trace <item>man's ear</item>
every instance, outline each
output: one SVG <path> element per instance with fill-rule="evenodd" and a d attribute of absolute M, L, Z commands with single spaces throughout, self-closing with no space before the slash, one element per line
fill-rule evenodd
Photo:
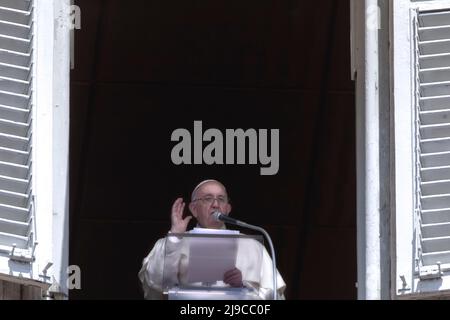
<path fill-rule="evenodd" d="M 228 203 L 225 208 L 225 212 L 223 213 L 226 213 L 228 215 L 231 211 L 232 207 L 231 204 Z"/>
<path fill-rule="evenodd" d="M 192 214 L 195 218 L 197 218 L 197 214 L 195 206 L 195 203 L 191 202 L 189 204 L 189 209 Z"/>

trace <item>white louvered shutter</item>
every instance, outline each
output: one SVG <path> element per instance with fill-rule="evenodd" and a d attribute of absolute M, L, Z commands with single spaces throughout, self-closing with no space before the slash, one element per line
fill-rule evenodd
<path fill-rule="evenodd" d="M 0 0 L 0 246 L 12 247 L 14 244 L 17 248 L 27 249 L 33 246 L 32 222 L 33 216 L 33 207 L 31 181 L 32 177 L 31 166 L 32 160 L 31 151 L 33 91 L 33 2 L 29 0 Z"/>
<path fill-rule="evenodd" d="M 430 12 L 418 12 L 415 26 L 416 40 L 416 179 L 416 183 L 417 251 L 418 268 L 426 271 L 431 266 L 435 271 L 440 263 L 443 270 L 450 265 L 450 9 Z"/>

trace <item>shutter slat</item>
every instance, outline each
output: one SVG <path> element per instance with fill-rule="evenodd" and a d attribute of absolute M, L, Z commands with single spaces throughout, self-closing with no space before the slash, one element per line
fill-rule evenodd
<path fill-rule="evenodd" d="M 11 220 L 1 219 L 0 217 L 0 233 L 13 234 L 25 237 L 28 237 L 28 233 L 29 225 L 28 223 Z"/>
<path fill-rule="evenodd" d="M 2 204 L 15 207 L 26 208 L 28 207 L 28 195 L 24 194 L 14 193 L 9 191 L 3 190 L 0 189 L 0 201 Z"/>
<path fill-rule="evenodd" d="M 3 91 L 8 91 L 12 93 L 24 95 L 28 95 L 28 94 L 30 90 L 30 83 L 25 81 L 22 81 L 11 79 L 0 77 L 0 90 Z"/>
<path fill-rule="evenodd" d="M 444 152 L 442 153 L 434 153 L 426 154 L 422 153 L 421 155 L 421 159 L 422 167 L 425 168 L 437 167 L 450 166 L 450 152 Z"/>
<path fill-rule="evenodd" d="M 421 41 L 426 41 L 445 40 L 450 40 L 449 35 L 450 37 L 450 28 L 449 24 L 444 26 L 438 26 L 422 28 L 419 29 L 419 34 Z"/>
<path fill-rule="evenodd" d="M 450 123 L 441 123 L 443 124 L 439 124 L 422 126 L 420 128 L 421 135 L 423 139 L 433 139 L 443 137 L 450 137 Z"/>
<path fill-rule="evenodd" d="M 421 147 L 422 152 L 427 153 L 432 153 L 445 152 L 450 151 L 450 138 L 446 137 L 444 138 L 438 138 L 432 139 L 422 140 Z"/>
<path fill-rule="evenodd" d="M 450 65 L 450 54 L 446 53 L 442 54 L 430 55 L 421 56 L 420 59 L 420 66 L 425 69 L 440 68 Z"/>
<path fill-rule="evenodd" d="M 448 95 L 450 92 L 450 81 L 445 81 L 447 82 L 437 82 L 429 83 L 421 85 L 421 93 L 423 97 L 431 97 Z"/>
<path fill-rule="evenodd" d="M 9 220 L 13 220 L 21 222 L 27 222 L 29 219 L 29 210 L 26 208 L 11 206 L 3 204 L 0 204 L 0 218 Z"/>
<path fill-rule="evenodd" d="M 26 123 L 28 118 L 29 118 L 29 111 L 27 110 L 0 105 L 0 119 L 2 119 L 17 122 Z"/>
<path fill-rule="evenodd" d="M 438 223 L 440 224 L 436 224 L 424 225 L 422 227 L 422 236 L 425 238 L 435 238 L 450 237 L 450 223 Z"/>
<path fill-rule="evenodd" d="M 449 52 L 450 52 L 450 40 L 438 40 L 436 41 L 431 41 L 423 42 L 419 43 L 419 48 L 420 54 L 425 55 L 445 54 Z"/>
<path fill-rule="evenodd" d="M 437 194 L 439 195 L 425 196 L 421 197 L 422 207 L 422 209 L 427 210 L 439 209 L 444 208 L 450 208 L 450 194 Z"/>
<path fill-rule="evenodd" d="M 29 157 L 29 152 L 27 151 L 22 151 L 0 147 L 0 159 L 5 162 L 9 162 L 18 164 L 22 165 L 26 165 L 28 163 Z"/>
<path fill-rule="evenodd" d="M 450 180 L 442 180 L 442 177 L 441 180 L 436 180 L 428 182 L 425 182 L 421 184 L 422 191 L 422 195 L 426 196 L 431 195 L 436 195 L 440 194 L 444 190 L 450 191 Z"/>
<path fill-rule="evenodd" d="M 434 210 L 427 210 L 429 211 L 423 210 L 422 213 L 422 220 L 424 224 L 432 224 L 445 223 L 450 221 L 450 208 L 446 209 Z"/>
<path fill-rule="evenodd" d="M 6 21 L 1 21 L 0 19 L 0 34 L 6 35 L 17 38 L 29 40 L 31 32 L 30 31 L 30 26 L 28 25 L 24 25 Z"/>
<path fill-rule="evenodd" d="M 0 74 L 4 77 L 9 78 L 26 81 L 29 79 L 30 72 L 30 68 L 28 67 L 23 67 L 15 65 L 2 63 L 0 61 Z"/>
<path fill-rule="evenodd" d="M 23 123 L 10 121 L 8 120 L 0 119 L 0 133 L 1 133 L 18 136 L 26 137 L 28 133 L 29 127 L 27 124 Z"/>
<path fill-rule="evenodd" d="M 24 11 L 28 11 L 30 10 L 31 2 L 30 0 L 0 0 L 0 7 L 8 8 L 16 10 Z"/>
<path fill-rule="evenodd" d="M 13 93 L 4 91 L 0 91 L 0 105 L 4 105 L 6 106 L 24 109 L 28 109 L 29 101 L 30 97 L 28 95 L 18 94 Z"/>
<path fill-rule="evenodd" d="M 5 9 L 0 7 L 0 20 L 3 21 L 13 22 L 16 23 L 26 25 L 30 24 L 30 13 L 28 12 L 20 12 L 16 11 L 8 10 Z"/>
<path fill-rule="evenodd" d="M 432 27 L 446 25 L 450 25 L 450 12 L 445 11 L 443 12 L 434 12 L 422 13 L 419 15 L 419 19 L 420 25 L 425 26 Z"/>
<path fill-rule="evenodd" d="M 14 235 L 15 234 L 0 233 L 0 243 L 4 244 L 2 245 L 7 245 L 12 246 L 15 244 L 16 246 L 20 248 L 24 248 L 28 246 L 28 238 L 20 236 Z"/>
<path fill-rule="evenodd" d="M 420 72 L 420 78 L 423 83 L 428 83 L 443 82 L 450 81 L 450 67 L 438 67 L 440 68 L 422 69 Z"/>
<path fill-rule="evenodd" d="M 426 265 L 432 265 L 437 263 L 438 261 L 444 264 L 450 263 L 450 251 L 445 251 L 443 252 L 424 253 L 423 256 L 423 263 Z"/>
<path fill-rule="evenodd" d="M 450 237 L 443 237 L 439 238 L 435 238 L 425 239 L 423 241 L 423 250 L 425 253 L 432 252 L 439 252 L 446 251 L 449 247 L 450 249 Z"/>
<path fill-rule="evenodd" d="M 444 167 L 432 168 L 422 169 L 421 173 L 422 181 L 425 182 L 434 181 L 445 180 L 450 179 L 450 166 L 446 167 Z"/>
<path fill-rule="evenodd" d="M 13 37 L 6 36 L 0 33 L 0 49 L 21 53 L 25 54 L 30 52 L 30 48 L 31 40 L 24 39 Z"/>
<path fill-rule="evenodd" d="M 0 189 L 13 192 L 20 193 L 24 194 L 28 192 L 29 182 L 28 180 L 22 179 L 13 178 L 6 176 L 0 176 Z"/>
<path fill-rule="evenodd" d="M 26 151 L 30 148 L 29 147 L 30 140 L 27 138 L 0 133 L 0 147 L 22 151 Z"/>
<path fill-rule="evenodd" d="M 421 112 L 420 117 L 422 126 L 423 125 L 439 124 L 443 124 L 445 123 L 450 124 L 450 109 L 445 109 L 447 110 L 440 110 Z"/>
<path fill-rule="evenodd" d="M 14 164 L 15 163 L 0 162 L 0 175 L 8 175 L 11 177 L 21 179 L 27 179 L 29 174 L 29 166 Z"/>
<path fill-rule="evenodd" d="M 29 67 L 31 63 L 31 55 L 29 54 L 24 54 L 16 52 L 4 50 L 0 49 L 0 63 L 8 64 L 23 67 Z"/>
<path fill-rule="evenodd" d="M 434 97 L 420 97 L 420 106 L 422 111 L 428 111 L 437 110 L 450 109 L 450 94 L 447 94 L 449 95 Z"/>

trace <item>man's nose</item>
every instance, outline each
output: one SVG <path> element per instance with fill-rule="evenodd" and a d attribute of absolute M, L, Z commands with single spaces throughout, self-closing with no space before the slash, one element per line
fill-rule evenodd
<path fill-rule="evenodd" d="M 215 197 L 212 203 L 212 207 L 214 208 L 218 208 L 220 207 L 219 200 L 216 198 Z"/>

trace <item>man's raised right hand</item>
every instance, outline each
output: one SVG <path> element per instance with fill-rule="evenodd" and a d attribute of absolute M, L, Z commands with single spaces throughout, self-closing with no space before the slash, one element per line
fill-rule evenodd
<path fill-rule="evenodd" d="M 169 230 L 173 233 L 182 233 L 186 232 L 187 226 L 189 222 L 192 218 L 192 216 L 189 216 L 183 219 L 183 215 L 185 204 L 182 198 L 177 198 L 179 199 L 176 199 L 172 207 L 171 218 L 171 230 Z"/>

